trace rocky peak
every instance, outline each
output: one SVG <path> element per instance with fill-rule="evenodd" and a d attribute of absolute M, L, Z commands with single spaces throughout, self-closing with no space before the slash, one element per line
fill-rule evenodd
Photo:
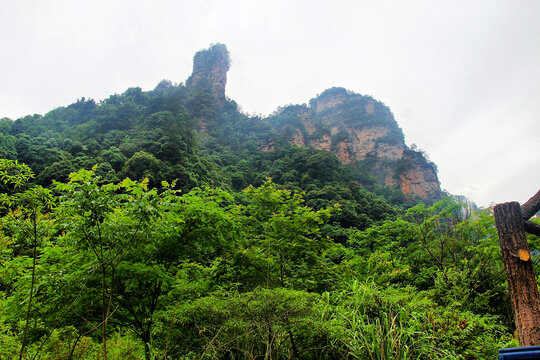
<path fill-rule="evenodd" d="M 408 148 L 405 143 L 403 134 L 392 113 L 387 106 L 371 97 L 358 94 L 342 88 L 335 87 L 325 91 L 310 101 L 308 106 L 291 105 L 282 109 L 273 117 L 269 118 L 270 123 L 292 143 L 300 145 L 333 152 L 343 164 L 363 163 L 381 185 L 397 186 L 409 197 L 418 196 L 425 199 L 438 199 L 442 194 L 435 169 L 422 153 Z"/>
<path fill-rule="evenodd" d="M 221 102 L 225 101 L 225 90 L 227 78 L 227 73 L 230 67 L 230 58 L 228 50 L 224 44 L 214 44 L 207 49 L 199 51 L 195 54 L 193 61 L 193 70 L 192 74 L 188 79 L 186 83 L 188 87 L 192 88 L 199 87 L 210 89 L 216 101 Z"/>
<path fill-rule="evenodd" d="M 316 111 L 316 112 L 320 112 L 326 109 L 331 108 L 343 103 L 348 97 L 349 93 L 345 88 L 334 87 L 326 90 L 318 96 L 310 101 L 310 107 Z"/>

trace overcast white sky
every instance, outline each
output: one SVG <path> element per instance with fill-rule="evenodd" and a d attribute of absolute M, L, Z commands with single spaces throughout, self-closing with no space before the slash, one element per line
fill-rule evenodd
<path fill-rule="evenodd" d="M 312 0 L 233 1 L 215 0 L 138 1 L 0 0 L 0 117 L 18 118 L 28 114 L 44 114 L 55 107 L 67 105 L 82 97 L 100 100 L 136 85 L 150 91 L 162 78 L 181 83 L 191 74 L 193 53 L 217 42 L 226 43 L 233 61 L 228 78 L 227 95 L 238 103 L 245 112 L 268 114 L 281 105 L 306 102 L 330 86 L 341 86 L 358 93 L 371 95 L 390 107 L 405 134 L 408 146 L 414 143 L 437 164 L 442 188 L 454 194 L 465 195 L 482 206 L 509 201 L 524 202 L 539 190 L 540 182 L 540 0 L 479 1 L 471 0 L 322 1 Z"/>

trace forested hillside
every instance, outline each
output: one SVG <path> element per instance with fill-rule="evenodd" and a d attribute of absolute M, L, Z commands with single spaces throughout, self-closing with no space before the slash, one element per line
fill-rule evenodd
<path fill-rule="evenodd" d="M 0 359 L 291 359 L 493 359 L 498 349 L 516 344 L 503 266 L 490 208 L 472 213 L 466 204 L 440 191 L 435 166 L 422 152 L 408 148 L 390 110 L 377 100 L 338 88 L 327 90 L 306 105 L 284 106 L 267 118 L 244 114 L 236 103 L 225 96 L 226 72 L 231 64 L 225 46 L 218 44 L 196 54 L 193 74 L 183 85 L 164 80 L 149 92 L 134 87 L 99 102 L 84 98 L 45 114 L 0 120 L 0 207 Z M 538 245 L 540 240 L 532 235 L 528 242 Z"/>

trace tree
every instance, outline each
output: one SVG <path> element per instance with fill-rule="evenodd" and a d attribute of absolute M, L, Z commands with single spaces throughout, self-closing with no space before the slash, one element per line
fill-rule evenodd
<path fill-rule="evenodd" d="M 70 174 L 70 182 L 66 184 L 57 183 L 56 189 L 65 193 L 61 206 L 60 213 L 63 218 L 63 227 L 68 237 L 78 249 L 92 256 L 100 270 L 101 336 L 102 340 L 103 358 L 107 359 L 107 327 L 113 304 L 114 292 L 113 284 L 115 280 L 117 268 L 130 249 L 136 247 L 144 237 L 142 235 L 155 215 L 154 208 L 148 204 L 158 195 L 155 189 L 147 191 L 147 180 L 137 182 L 127 179 L 117 185 L 111 184 L 99 185 L 100 179 L 94 175 L 97 165 L 91 171 L 83 170 Z"/>
<path fill-rule="evenodd" d="M 212 267 L 218 258 L 235 245 L 237 234 L 234 218 L 227 204 L 232 200 L 231 195 L 223 191 L 204 188 L 195 189 L 180 197 L 178 192 L 169 188 L 144 207 L 151 206 L 156 215 L 141 235 L 145 237 L 134 247 L 129 252 L 117 267 L 114 285 L 115 298 L 120 306 L 118 317 L 121 322 L 133 328 L 145 345 L 146 358 L 150 360 L 154 314 L 170 304 L 165 303 L 164 298 L 173 303 L 178 302 L 183 297 L 190 298 L 189 293 L 195 286 L 186 284 L 199 281 L 204 284 L 204 279 L 193 278 L 192 273 Z M 163 183 L 167 188 L 169 184 Z"/>
<path fill-rule="evenodd" d="M 11 243 L 17 247 L 22 256 L 29 256 L 32 260 L 30 268 L 31 280 L 28 290 L 23 282 L 15 285 L 17 294 L 21 303 L 27 302 L 24 330 L 18 359 L 24 358 L 26 351 L 27 339 L 31 317 L 35 289 L 37 281 L 36 276 L 37 263 L 40 255 L 39 250 L 43 243 L 51 234 L 53 230 L 54 222 L 50 220 L 48 213 L 53 206 L 53 198 L 50 191 L 39 186 L 35 186 L 22 192 L 9 195 L 0 193 L 0 203 L 3 210 L 9 212 L 2 219 L 3 235 L 11 238 Z M 34 176 L 30 168 L 13 160 L 0 160 L 0 176 L 5 184 L 13 185 L 17 188 L 24 186 L 26 182 Z M 30 291 L 28 296 L 23 295 L 26 291 Z"/>
<path fill-rule="evenodd" d="M 15 138 L 12 136 L 8 135 L 4 135 L 4 134 L 0 132 L 0 158 L 3 159 L 8 159 L 15 160 L 17 157 L 17 151 L 15 145 Z"/>
<path fill-rule="evenodd" d="M 141 180 L 148 178 L 150 185 L 155 187 L 161 179 L 162 181 L 160 172 L 163 164 L 153 155 L 140 150 L 132 156 L 125 164 L 119 175 L 122 179 L 128 177 L 137 180 Z"/>
<path fill-rule="evenodd" d="M 267 274 L 267 287 L 279 286 L 296 289 L 312 289 L 318 287 L 315 280 L 317 272 L 324 262 L 325 253 L 333 244 L 330 239 L 322 237 L 320 233 L 323 222 L 329 218 L 332 212 L 338 211 L 339 205 L 322 209 L 316 211 L 306 206 L 302 195 L 285 189 L 279 189 L 268 179 L 260 188 L 249 187 L 244 192 L 249 200 L 249 204 L 241 208 L 244 214 L 244 227 L 249 245 L 257 247 L 270 261 L 272 267 Z"/>
<path fill-rule="evenodd" d="M 524 225 L 525 220 L 540 209 L 540 191 L 523 206 L 525 210 L 527 204 L 533 204 L 530 214 L 522 215 L 522 209 L 517 201 L 497 205 L 494 210 L 495 221 L 499 236 L 500 245 L 508 281 L 508 285 L 514 312 L 515 323 L 519 336 L 520 346 L 540 345 L 540 298 L 538 286 L 531 261 Z"/>

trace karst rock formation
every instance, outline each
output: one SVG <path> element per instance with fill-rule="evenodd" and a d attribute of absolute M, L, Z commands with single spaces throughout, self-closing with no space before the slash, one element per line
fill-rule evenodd
<path fill-rule="evenodd" d="M 405 143 L 403 133 L 390 110 L 387 106 L 371 97 L 358 94 L 339 87 L 335 87 L 325 91 L 309 101 L 309 104 L 291 105 L 278 109 L 277 113 L 263 119 L 276 131 L 288 139 L 289 143 L 329 151 L 335 154 L 342 163 L 346 165 L 360 163 L 376 178 L 381 185 L 398 186 L 407 197 L 417 196 L 426 199 L 436 200 L 442 196 L 435 164 L 429 161 L 424 153 L 408 147 Z M 194 57 L 193 72 L 186 82 L 187 87 L 204 87 L 210 90 L 217 104 L 226 101 L 225 90 L 228 71 L 230 67 L 230 58 L 225 44 L 216 44 L 207 49 L 199 51 Z M 268 151 L 275 149 L 275 145 L 270 141 L 261 145 L 261 150 Z"/>

